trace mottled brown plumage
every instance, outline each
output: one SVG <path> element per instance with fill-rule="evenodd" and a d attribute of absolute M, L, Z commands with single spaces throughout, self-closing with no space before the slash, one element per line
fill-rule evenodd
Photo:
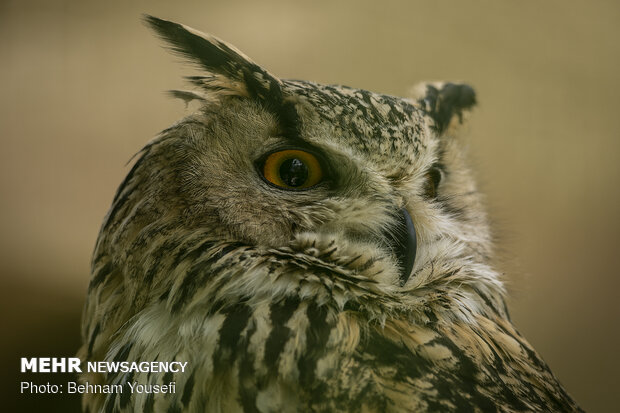
<path fill-rule="evenodd" d="M 120 187 L 102 227 L 93 257 L 93 273 L 84 317 L 81 356 L 84 360 L 147 361 L 188 361 L 186 373 L 129 373 L 85 374 L 82 379 L 91 383 L 177 384 L 175 394 L 85 394 L 84 403 L 89 411 L 287 412 L 580 411 L 540 357 L 512 326 L 505 307 L 503 285 L 489 263 L 493 252 L 486 217 L 455 132 L 465 112 L 476 102 L 472 88 L 462 84 L 426 84 L 414 98 L 402 99 L 344 87 L 278 79 L 224 42 L 174 23 L 147 16 L 146 22 L 180 54 L 204 69 L 205 75 L 188 78 L 198 90 L 173 92 L 174 96 L 202 102 L 199 110 L 161 133 L 140 152 L 137 161 Z"/>

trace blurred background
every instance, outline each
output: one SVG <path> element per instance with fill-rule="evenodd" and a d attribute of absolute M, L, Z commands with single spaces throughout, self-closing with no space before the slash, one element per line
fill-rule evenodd
<path fill-rule="evenodd" d="M 29 376 L 19 373 L 19 356 L 73 356 L 79 344 L 79 320 L 89 276 L 90 255 L 101 223 L 116 188 L 128 170 L 127 161 L 149 139 L 186 113 L 183 102 L 164 97 L 163 90 L 186 87 L 180 77 L 193 72 L 180 64 L 140 22 L 141 12 L 175 20 L 218 36 L 231 43 L 278 76 L 341 84 L 404 97 L 411 85 L 423 80 L 459 80 L 469 82 L 478 91 L 479 103 L 466 130 L 473 165 L 485 194 L 498 239 L 501 269 L 508 283 L 513 321 L 544 358 L 577 401 L 589 412 L 613 411 L 620 382 L 619 280 L 620 180 L 618 111 L 620 88 L 620 3 L 612 1 L 373 1 L 208 1 L 194 2 L 142 1 L 124 2 L 0 0 L 0 192 L 0 310 L 4 332 L 1 344 L 3 405 L 16 406 L 6 411 L 78 411 L 78 396 L 18 395 L 20 381 L 65 383 L 69 375 Z"/>

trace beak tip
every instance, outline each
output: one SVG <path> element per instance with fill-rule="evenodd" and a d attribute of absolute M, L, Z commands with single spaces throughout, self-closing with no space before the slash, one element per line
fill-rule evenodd
<path fill-rule="evenodd" d="M 401 211 L 401 224 L 405 231 L 399 231 L 399 234 L 396 253 L 399 263 L 401 267 L 400 280 L 402 286 L 407 282 L 411 275 L 417 251 L 417 240 L 416 231 L 411 217 L 407 209 L 403 208 Z"/>

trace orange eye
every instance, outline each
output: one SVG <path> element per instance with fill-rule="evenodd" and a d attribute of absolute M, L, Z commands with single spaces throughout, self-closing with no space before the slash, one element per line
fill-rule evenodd
<path fill-rule="evenodd" d="M 266 158 L 263 168 L 263 175 L 268 181 L 277 186 L 287 189 L 303 189 L 311 187 L 319 183 L 322 178 L 322 171 L 320 163 L 315 156 L 310 153 L 300 150 L 292 149 L 288 149 L 272 153 Z"/>

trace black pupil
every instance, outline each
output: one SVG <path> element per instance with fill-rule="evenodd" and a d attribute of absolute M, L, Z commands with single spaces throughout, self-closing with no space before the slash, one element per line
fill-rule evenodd
<path fill-rule="evenodd" d="M 296 158 L 292 158 L 284 161 L 280 167 L 279 170 L 281 180 L 287 185 L 291 187 L 298 187 L 303 185 L 307 180 L 309 172 L 307 166 L 300 160 Z"/>

